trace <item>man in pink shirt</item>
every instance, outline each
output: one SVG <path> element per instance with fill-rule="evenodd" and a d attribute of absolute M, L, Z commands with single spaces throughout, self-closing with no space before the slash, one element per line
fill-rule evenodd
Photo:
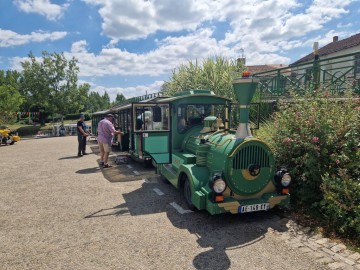
<path fill-rule="evenodd" d="M 101 155 L 99 164 L 104 168 L 108 168 L 113 166 L 108 164 L 108 159 L 111 148 L 112 142 L 114 135 L 120 134 L 122 133 L 120 130 L 116 131 L 113 124 L 114 118 L 115 117 L 111 114 L 107 114 L 105 118 L 98 123 L 98 135 L 97 139 L 99 146 Z"/>

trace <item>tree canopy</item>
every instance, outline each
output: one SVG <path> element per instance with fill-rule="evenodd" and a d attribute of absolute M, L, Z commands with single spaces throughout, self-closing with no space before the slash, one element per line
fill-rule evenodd
<path fill-rule="evenodd" d="M 22 96 L 19 91 L 19 83 L 21 76 L 20 72 L 14 71 L 6 71 L 0 70 L 0 123 L 10 123 L 14 118 L 14 114 L 20 107 L 24 100 Z"/>
<path fill-rule="evenodd" d="M 86 111 L 93 112 L 95 112 L 101 110 L 108 109 L 110 106 L 110 98 L 107 92 L 105 91 L 106 92 L 102 95 L 101 95 L 97 92 L 90 92 L 86 103 Z"/>
<path fill-rule="evenodd" d="M 23 69 L 21 72 L 14 70 L 0 70 L 0 123 L 11 123 L 15 118 L 15 112 L 19 111 L 34 112 L 42 112 L 47 115 L 52 114 L 58 114 L 63 115 L 77 113 L 86 111 L 91 112 L 107 109 L 111 106 L 109 94 L 105 91 L 102 96 L 97 92 L 91 92 L 89 83 L 79 84 L 78 78 L 79 68 L 77 65 L 77 59 L 73 58 L 69 60 L 65 57 L 63 53 L 49 53 L 44 51 L 41 57 L 35 57 L 31 52 L 27 59 L 21 63 Z M 125 98 L 122 94 L 118 94 L 114 103 L 117 103 Z"/>
<path fill-rule="evenodd" d="M 113 101 L 111 105 L 114 106 L 115 106 L 125 101 L 126 99 L 126 98 L 123 94 L 119 94 L 119 92 L 116 96 L 114 103 Z"/>
<path fill-rule="evenodd" d="M 29 55 L 29 59 L 21 63 L 23 69 L 22 76 L 21 93 L 26 99 L 25 109 L 30 110 L 31 107 L 40 106 L 44 108 L 44 110 L 52 113 L 56 112 L 63 115 L 69 113 L 81 111 L 85 108 L 85 105 L 90 88 L 90 84 L 84 84 L 78 85 L 78 74 L 79 70 L 76 59 L 67 60 L 63 54 L 43 52 L 41 60 L 38 60 L 31 52 Z"/>

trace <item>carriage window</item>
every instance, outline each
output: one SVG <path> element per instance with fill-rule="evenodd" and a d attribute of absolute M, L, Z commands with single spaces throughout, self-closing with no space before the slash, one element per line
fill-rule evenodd
<path fill-rule="evenodd" d="M 177 111 L 177 127 L 179 133 L 184 133 L 190 128 L 194 126 L 203 124 L 203 121 L 205 117 L 212 115 L 216 116 L 220 114 L 221 117 L 223 117 L 224 109 L 224 105 L 213 105 L 209 104 L 209 105 L 188 104 L 186 105 L 182 105 L 178 106 Z"/>
<path fill-rule="evenodd" d="M 148 104 L 146 105 L 134 105 L 134 127 L 135 131 L 169 131 L 169 105 L 158 105 Z"/>

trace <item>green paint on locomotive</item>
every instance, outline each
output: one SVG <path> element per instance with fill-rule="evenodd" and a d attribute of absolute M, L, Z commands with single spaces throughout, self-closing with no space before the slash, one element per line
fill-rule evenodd
<path fill-rule="evenodd" d="M 128 140 L 127 145 L 130 156 L 137 160 L 146 160 L 151 159 L 158 173 L 162 175 L 177 188 L 184 189 L 185 198 L 190 207 L 207 210 L 211 214 L 216 214 L 228 212 L 233 213 L 262 210 L 289 203 L 290 195 L 283 191 L 279 182 L 274 180 L 275 172 L 275 164 L 273 155 L 269 147 L 263 142 L 252 137 L 249 125 L 249 106 L 257 85 L 257 80 L 250 78 L 242 78 L 234 81 L 234 91 L 239 104 L 239 124 L 237 130 L 228 129 L 229 123 L 227 119 L 220 119 L 229 117 L 231 100 L 217 96 L 213 92 L 206 90 L 194 90 L 179 93 L 172 97 L 157 97 L 153 99 L 129 103 L 109 110 L 119 117 L 119 121 L 126 132 Z M 216 193 L 214 187 L 214 181 L 221 179 L 227 184 L 221 192 Z M 104 112 L 100 112 L 93 117 L 94 124 L 101 117 Z M 144 122 L 137 127 L 140 117 Z"/>
<path fill-rule="evenodd" d="M 228 212 L 238 213 L 242 206 L 250 206 L 268 204 L 269 209 L 277 205 L 288 205 L 290 194 L 279 194 L 276 190 L 276 184 L 274 180 L 275 168 L 274 157 L 269 147 L 264 143 L 252 137 L 248 124 L 249 118 L 249 106 L 255 90 L 257 82 L 251 79 L 240 79 L 234 83 L 234 88 L 240 107 L 240 122 L 238 130 L 222 130 L 214 131 L 213 126 L 218 118 L 214 116 L 205 117 L 203 125 L 193 127 L 184 133 L 176 132 L 179 120 L 177 116 L 178 108 L 183 104 L 213 104 L 227 106 L 229 101 L 226 99 L 214 96 L 210 93 L 204 98 L 204 90 L 200 95 L 195 91 L 186 94 L 182 93 L 181 98 L 176 97 L 165 100 L 173 105 L 172 121 L 172 163 L 156 165 L 157 171 L 170 181 L 175 187 L 184 188 L 184 181 L 189 181 L 191 190 L 191 203 L 198 209 L 205 209 L 211 214 L 216 214 Z M 209 185 L 216 174 L 226 181 L 227 187 L 225 191 L 220 194 L 224 197 L 223 201 L 217 203 L 214 199 L 214 192 Z M 255 171 L 249 172 L 252 165 Z"/>

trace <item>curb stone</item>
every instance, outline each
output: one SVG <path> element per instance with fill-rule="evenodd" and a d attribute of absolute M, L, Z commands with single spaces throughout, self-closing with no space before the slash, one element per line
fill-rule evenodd
<path fill-rule="evenodd" d="M 343 263 L 338 262 L 334 262 L 327 265 L 330 267 L 328 268 L 333 269 L 341 269 L 343 270 L 352 269 L 354 268 L 350 266 Z"/>
<path fill-rule="evenodd" d="M 304 227 L 297 224 L 294 221 L 287 218 L 280 219 L 271 219 L 271 221 L 277 221 L 278 224 L 274 226 L 273 230 L 267 230 L 277 235 L 290 246 L 295 249 L 299 249 L 300 252 L 310 254 L 315 257 L 318 262 L 328 266 L 331 269 L 360 269 L 360 253 L 348 250 L 344 244 L 332 241 L 328 238 L 323 237 L 319 234 L 315 234 L 309 227 Z M 280 232 L 276 229 L 280 225 L 288 230 L 285 232 Z"/>
<path fill-rule="evenodd" d="M 360 262 L 360 254 L 358 253 L 353 253 L 352 255 L 348 256 L 349 259 Z"/>

